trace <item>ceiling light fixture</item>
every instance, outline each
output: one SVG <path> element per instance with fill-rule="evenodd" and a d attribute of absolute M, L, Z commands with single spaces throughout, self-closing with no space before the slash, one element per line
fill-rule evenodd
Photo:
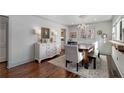
<path fill-rule="evenodd" d="M 81 30 L 85 30 L 86 29 L 86 25 L 84 24 L 80 24 L 76 27 Z"/>
<path fill-rule="evenodd" d="M 94 22 L 95 21 L 98 19 L 94 18 Z"/>
<path fill-rule="evenodd" d="M 88 15 L 79 15 L 79 18 L 84 18 Z"/>

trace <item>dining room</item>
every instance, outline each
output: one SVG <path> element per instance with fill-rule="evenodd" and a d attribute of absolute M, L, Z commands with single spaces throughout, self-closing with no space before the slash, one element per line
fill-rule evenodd
<path fill-rule="evenodd" d="M 7 62 L 0 59 L 0 83 L 1 93 L 17 93 L 17 91 L 21 93 L 26 92 L 35 93 L 33 92 L 58 93 L 58 92 L 62 93 L 66 92 L 73 93 L 77 92 L 78 93 L 82 92 L 91 93 L 108 92 L 112 93 L 123 92 L 124 80 L 123 81 L 124 75 L 124 9 L 123 0 L 59 0 L 10 0 L 1 0 L 0 11 L 0 16 L 8 18 L 7 23 L 8 28 L 6 29 L 5 20 L 0 18 L 0 49 L 0 57 L 5 57 L 5 53 L 7 58 Z M 3 50 L 3 45 L 7 45 L 7 52 Z M 7 38 L 3 38 L 6 31 L 7 30 Z M 7 44 L 3 43 L 7 40 Z"/>
<path fill-rule="evenodd" d="M 98 78 L 103 77 L 107 78 L 109 77 L 109 73 L 107 56 L 110 55 L 111 55 L 112 50 L 111 49 L 111 45 L 109 42 L 109 41 L 112 37 L 112 25 L 111 16 L 93 16 L 89 15 L 91 16 L 78 16 L 83 19 L 81 24 L 77 24 L 73 22 L 69 25 L 68 26 L 68 34 L 66 38 L 68 38 L 67 43 L 66 45 L 65 43 L 65 54 L 62 56 L 56 59 L 51 60 L 50 63 L 51 63 L 66 69 L 70 71 L 78 74 L 83 77 L 90 77 L 94 78 L 96 77 Z M 90 19 L 90 21 L 88 20 L 83 20 L 86 19 Z"/>
<path fill-rule="evenodd" d="M 95 21 L 91 23 L 86 23 L 85 25 L 85 23 L 77 25 L 70 25 L 69 28 L 69 39 L 68 43 L 72 45 L 73 45 L 75 41 L 78 46 L 78 48 L 81 53 L 81 51 L 83 52 L 84 62 L 85 64 L 86 62 L 86 68 L 88 68 L 88 64 L 87 63 L 89 62 L 90 58 L 94 60 L 96 60 L 96 56 L 100 57 L 100 53 L 102 55 L 110 55 L 111 53 L 111 44 L 109 42 L 110 38 L 111 40 L 112 34 L 111 35 L 112 28 L 112 24 L 111 20 L 106 20 L 108 21 L 101 22 L 101 21 L 99 22 L 95 22 Z M 95 20 L 97 20 L 96 17 Z"/>
<path fill-rule="evenodd" d="M 27 61 L 23 61 L 24 59 L 20 62 L 20 56 L 24 56 L 25 52 L 22 54 L 19 52 L 17 43 L 19 42 L 14 39 L 18 37 L 16 36 L 20 36 L 20 40 L 22 42 L 21 46 L 23 45 L 24 48 L 28 46 L 24 44 L 28 42 L 26 41 L 21 39 L 22 37 L 19 35 L 23 35 L 24 39 L 24 34 L 20 34 L 16 33 L 15 38 L 13 35 L 12 41 L 15 40 L 13 49 L 13 51 L 16 47 L 17 49 L 16 53 L 12 51 L 12 55 L 18 53 L 19 57 L 13 56 L 17 61 L 9 61 L 8 67 L 9 69 L 23 64 L 26 65 L 26 63 L 34 62 L 38 62 L 41 66 L 45 63 L 51 64 L 52 65 L 56 67 L 62 68 L 64 70 L 59 72 L 58 70 L 55 71 L 55 75 L 51 75 L 51 74 L 46 72 L 46 75 L 48 74 L 49 77 L 73 77 L 74 72 L 75 73 L 80 77 L 87 78 L 102 78 L 115 77 L 119 77 L 120 75 L 116 73 L 116 74 L 112 75 L 118 70 L 115 70 L 116 66 L 115 64 L 113 68 L 113 66 L 114 62 L 110 61 L 112 60 L 112 44 L 108 41 L 112 39 L 112 16 L 110 15 L 81 15 L 56 15 L 32 16 L 23 16 L 19 15 L 21 16 L 9 16 L 10 19 L 14 19 L 17 20 L 18 24 L 11 20 L 13 23 L 13 28 L 15 32 L 12 33 L 14 33 L 17 31 L 16 28 L 20 23 L 25 24 L 22 22 L 22 18 L 29 19 L 25 25 L 26 28 L 25 31 L 28 31 L 29 35 L 25 34 L 25 37 L 27 40 L 27 36 L 35 39 L 30 39 L 32 43 L 32 53 L 31 51 L 26 49 L 27 53 L 28 53 L 33 56 L 27 56 L 27 58 L 31 60 Z M 39 25 L 33 28 L 32 25 L 30 21 L 35 22 L 32 20 L 36 20 L 36 24 L 38 23 Z M 32 27 L 34 31 L 39 33 L 32 33 L 31 35 L 31 31 Z M 72 74 L 66 74 L 65 70 L 66 71 L 72 72 Z M 65 33 L 64 34 L 60 31 L 64 29 Z M 63 39 L 63 35 L 65 35 L 64 42 L 62 43 Z M 47 64 L 45 64 L 45 66 L 43 67 L 49 68 Z M 49 72 L 53 73 L 53 70 L 49 70 Z M 58 23 L 54 22 L 51 20 L 58 21 Z M 43 77 L 44 77 L 48 77 L 46 76 L 43 73 Z M 23 27 L 19 26 L 22 30 Z M 23 31 L 19 30 L 20 33 L 23 33 L 21 32 Z M 78 20 L 74 18 L 78 18 L 80 20 Z M 30 27 L 26 25 L 26 24 L 30 25 Z M 35 54 L 34 52 L 35 49 Z"/>

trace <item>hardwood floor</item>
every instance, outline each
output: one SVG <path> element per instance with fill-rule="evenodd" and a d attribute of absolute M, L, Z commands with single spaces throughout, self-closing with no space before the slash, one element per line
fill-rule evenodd
<path fill-rule="evenodd" d="M 6 63 L 1 63 L 0 66 L 0 77 L 3 78 L 79 78 L 80 76 L 71 72 L 68 71 L 62 68 L 56 66 L 52 64 L 47 62 L 49 60 L 51 59 L 49 59 L 47 60 L 46 60 L 43 62 L 42 63 L 32 62 L 19 66 L 13 68 L 8 70 L 6 67 Z"/>
<path fill-rule="evenodd" d="M 10 69 L 5 68 L 7 67 L 7 66 L 6 62 L 0 63 L 0 78 L 79 78 L 80 76 L 74 73 L 68 71 L 62 68 L 56 66 L 50 63 L 47 62 L 52 59 L 48 59 L 46 60 L 45 60 L 41 63 L 36 62 L 36 61 L 24 64 Z M 107 56 L 108 63 L 109 77 L 112 78 L 121 78 L 121 75 L 120 75 L 118 70 L 116 66 L 113 61 L 112 57 L 111 56 Z M 55 56 L 54 58 L 56 58 Z"/>
<path fill-rule="evenodd" d="M 112 56 L 108 55 L 107 57 L 108 63 L 109 77 L 112 78 L 121 78 L 121 76 L 113 60 Z"/>

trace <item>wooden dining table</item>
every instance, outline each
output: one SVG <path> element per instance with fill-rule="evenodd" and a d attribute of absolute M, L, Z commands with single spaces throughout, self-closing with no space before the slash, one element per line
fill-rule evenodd
<path fill-rule="evenodd" d="M 94 47 L 94 44 L 82 43 L 80 43 L 79 45 L 78 43 L 79 51 L 82 51 L 83 53 L 82 57 L 83 55 L 84 57 L 84 61 L 83 59 L 84 67 L 87 68 L 88 68 L 89 60 L 89 55 L 88 51 L 91 49 L 94 49 L 95 45 Z"/>

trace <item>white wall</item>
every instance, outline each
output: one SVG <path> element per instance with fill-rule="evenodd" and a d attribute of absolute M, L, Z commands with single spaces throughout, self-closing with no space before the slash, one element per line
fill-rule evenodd
<path fill-rule="evenodd" d="M 98 37 L 97 32 L 98 30 L 102 30 L 104 34 L 105 33 L 106 33 L 108 37 L 108 39 L 111 39 L 112 37 L 112 21 L 105 21 L 107 22 L 103 22 L 94 24 L 96 28 L 95 27 L 96 31 L 95 33 L 96 37 Z"/>
<path fill-rule="evenodd" d="M 49 21 L 38 16 L 24 15 L 12 15 L 10 16 L 9 17 L 9 52 L 8 56 L 9 54 L 8 68 L 10 68 L 16 66 L 32 61 L 34 58 L 34 48 L 33 44 L 36 42 L 37 42 L 37 37 L 38 36 L 34 35 L 33 30 L 35 27 L 46 27 L 50 28 L 53 31 L 57 31 L 58 35 L 58 37 L 57 37 L 59 42 L 57 42 L 61 44 L 60 39 L 60 32 L 61 28 L 66 28 L 65 26 L 55 23 L 51 21 Z"/>
<path fill-rule="evenodd" d="M 97 31 L 100 30 L 102 30 L 104 34 L 105 32 L 107 35 L 107 40 L 111 40 L 112 38 L 112 21 L 106 21 L 108 22 L 104 22 L 95 24 L 96 30 L 95 35 L 96 33 L 96 38 L 99 42 L 99 46 L 98 44 L 99 48 L 99 49 L 102 55 L 103 54 L 111 55 L 112 51 L 111 43 L 107 42 L 109 41 L 105 42 L 104 42 L 103 38 L 99 38 L 98 34 L 97 36 Z"/>

